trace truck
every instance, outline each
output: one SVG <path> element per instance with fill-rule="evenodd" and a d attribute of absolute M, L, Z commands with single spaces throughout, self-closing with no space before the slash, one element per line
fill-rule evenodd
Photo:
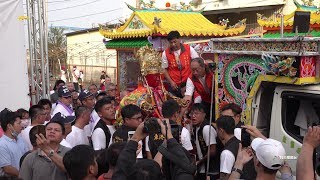
<path fill-rule="evenodd" d="M 243 110 L 242 119 L 246 124 L 255 125 L 266 137 L 281 141 L 286 151 L 287 156 L 283 157 L 292 169 L 294 176 L 296 173 L 296 167 L 297 159 L 301 150 L 304 135 L 308 126 L 319 124 L 320 110 L 320 54 L 319 50 L 320 44 L 320 38 L 302 37 L 268 39 L 267 38 L 218 38 L 212 39 L 208 42 L 198 42 L 190 43 L 198 52 L 203 59 L 213 59 L 217 66 L 215 73 L 215 90 L 216 118 L 219 117 L 219 109 L 227 103 L 233 102 L 241 106 Z M 316 171 L 320 167 L 317 160 L 319 155 L 315 155 Z"/>

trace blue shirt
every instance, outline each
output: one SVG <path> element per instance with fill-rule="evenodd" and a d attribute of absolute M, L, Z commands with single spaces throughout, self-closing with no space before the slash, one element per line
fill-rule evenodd
<path fill-rule="evenodd" d="M 12 166 L 18 170 L 19 170 L 19 163 L 20 159 L 23 155 L 23 154 L 27 152 L 27 148 L 24 141 L 23 140 L 20 135 L 18 136 L 17 141 L 14 139 L 12 139 L 5 135 L 3 135 L 0 139 L 0 176 L 4 175 L 3 168 L 3 167 L 8 166 Z"/>

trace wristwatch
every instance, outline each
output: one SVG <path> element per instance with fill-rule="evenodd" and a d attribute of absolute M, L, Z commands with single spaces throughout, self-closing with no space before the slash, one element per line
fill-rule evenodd
<path fill-rule="evenodd" d="M 50 150 L 48 154 L 48 157 L 51 158 L 54 154 L 55 151 L 54 150 Z"/>
<path fill-rule="evenodd" d="M 232 168 L 232 171 L 238 172 L 241 176 L 243 173 L 243 171 L 239 169 L 235 168 Z"/>

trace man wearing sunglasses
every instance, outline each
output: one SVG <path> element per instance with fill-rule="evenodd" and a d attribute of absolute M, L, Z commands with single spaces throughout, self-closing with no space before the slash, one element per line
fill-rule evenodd
<path fill-rule="evenodd" d="M 58 94 L 59 98 L 57 102 L 57 104 L 52 114 L 52 117 L 57 113 L 59 112 L 64 115 L 67 116 L 75 116 L 72 106 L 71 107 L 72 101 L 72 93 L 68 90 L 69 89 L 65 86 L 58 88 Z"/>

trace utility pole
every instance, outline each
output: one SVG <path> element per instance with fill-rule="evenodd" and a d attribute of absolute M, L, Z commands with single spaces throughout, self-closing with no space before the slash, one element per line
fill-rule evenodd
<path fill-rule="evenodd" d="M 48 48 L 47 44 L 48 40 L 47 9 L 47 0 L 26 0 L 28 21 L 28 35 L 30 58 L 30 72 L 29 72 L 31 84 L 31 96 L 32 104 L 36 104 L 40 99 L 45 98 L 50 99 L 50 87 L 48 53 Z"/>

